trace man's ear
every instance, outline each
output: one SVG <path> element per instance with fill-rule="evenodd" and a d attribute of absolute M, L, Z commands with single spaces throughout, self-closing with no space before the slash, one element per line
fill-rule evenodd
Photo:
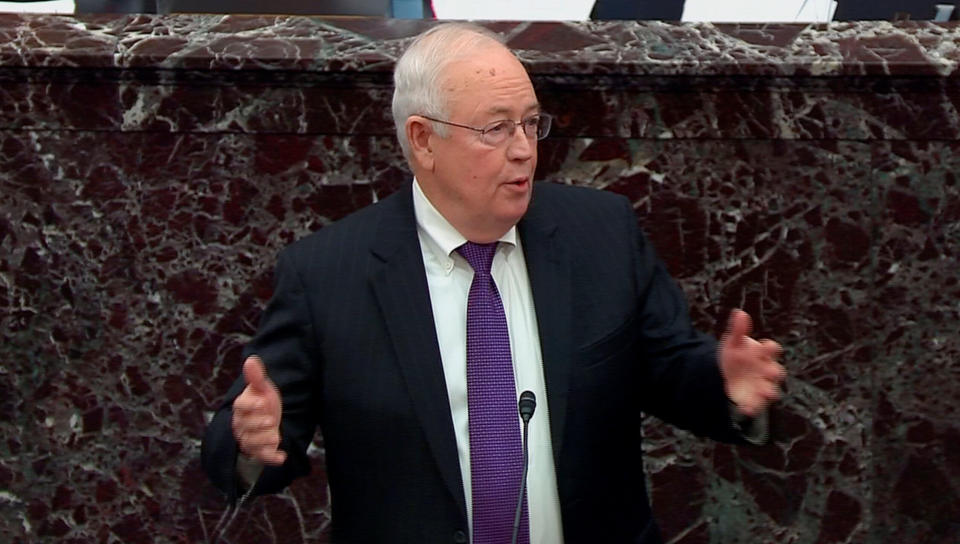
<path fill-rule="evenodd" d="M 433 138 L 436 136 L 429 121 L 419 116 L 411 116 L 406 119 L 405 129 L 410 148 L 411 160 L 421 168 L 427 171 L 432 171 L 435 163 L 434 154 L 432 147 Z"/>

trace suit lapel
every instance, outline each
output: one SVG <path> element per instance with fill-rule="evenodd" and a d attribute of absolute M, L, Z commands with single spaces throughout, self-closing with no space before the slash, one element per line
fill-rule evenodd
<path fill-rule="evenodd" d="M 560 453 L 563 441 L 567 402 L 573 353 L 571 273 L 570 257 L 560 239 L 558 225 L 545 211 L 537 207 L 536 190 L 530 210 L 518 225 L 529 276 L 537 318 L 550 416 L 551 435 L 556 466 L 560 467 Z"/>
<path fill-rule="evenodd" d="M 415 410 L 420 420 L 433 455 L 448 488 L 466 518 L 466 508 L 454 430 L 427 284 L 425 271 L 417 234 L 412 202 L 412 193 L 409 187 L 377 205 L 385 207 L 372 250 L 375 262 L 370 279 Z"/>

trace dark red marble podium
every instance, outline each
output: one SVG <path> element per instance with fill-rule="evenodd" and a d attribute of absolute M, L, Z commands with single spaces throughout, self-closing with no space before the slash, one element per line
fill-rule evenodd
<path fill-rule="evenodd" d="M 655 510 L 671 543 L 955 543 L 960 535 L 960 294 L 960 27 L 930 24 L 734 25 L 593 22 L 589 23 L 495 23 L 528 65 L 545 110 L 558 116 L 554 133 L 541 144 L 540 179 L 623 193 L 633 199 L 639 218 L 690 297 L 691 310 L 700 327 L 717 333 L 732 306 L 753 313 L 758 334 L 781 340 L 790 372 L 785 400 L 772 412 L 775 444 L 756 449 L 714 445 L 647 419 L 648 463 Z M 0 513 L 0 542 L 205 542 L 226 508 L 199 468 L 199 442 L 206 419 L 240 369 L 239 353 L 270 293 L 273 256 L 283 245 L 389 193 L 410 180 L 394 138 L 389 109 L 392 64 L 410 38 L 431 23 L 422 21 L 222 16 L 0 16 Z M 319 436 L 313 452 L 318 470 L 282 495 L 259 499 L 241 512 L 226 534 L 228 542 L 324 542 L 329 518 Z"/>

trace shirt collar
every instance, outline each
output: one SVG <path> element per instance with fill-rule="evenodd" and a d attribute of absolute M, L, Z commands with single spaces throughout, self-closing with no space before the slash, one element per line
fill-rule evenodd
<path fill-rule="evenodd" d="M 422 231 L 426 237 L 444 257 L 448 257 L 460 246 L 467 242 L 466 238 L 450 224 L 448 220 L 436 209 L 423 192 L 415 177 L 413 183 L 413 195 L 414 211 L 418 229 Z M 517 244 L 517 232 L 515 224 L 497 240 L 505 243 L 514 248 Z"/>

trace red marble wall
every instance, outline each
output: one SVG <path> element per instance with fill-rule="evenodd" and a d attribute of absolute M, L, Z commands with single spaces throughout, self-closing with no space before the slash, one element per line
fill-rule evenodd
<path fill-rule="evenodd" d="M 954 172 L 960 171 L 959 27 L 928 24 L 729 25 L 604 22 L 577 24 L 493 24 L 527 62 L 545 110 L 558 115 L 554 133 L 541 144 L 540 179 L 591 186 L 628 195 L 672 272 L 687 290 L 698 325 L 716 332 L 730 307 L 744 307 L 754 315 L 758 334 L 781 340 L 790 373 L 786 397 L 773 412 L 774 443 L 764 448 L 737 448 L 704 442 L 653 421 L 645 421 L 654 507 L 671 542 L 954 543 L 960 534 L 960 189 Z M 211 542 L 226 505 L 199 469 L 199 442 L 206 419 L 239 371 L 239 353 L 270 293 L 273 256 L 283 245 L 393 191 L 409 180 L 389 120 L 390 69 L 407 40 L 430 22 L 279 17 L 147 16 L 63 17 L 0 15 L 0 390 L 0 540 L 11 542 Z M 224 533 L 229 542 L 323 542 L 329 521 L 323 472 L 318 470 L 282 495 L 255 500 Z M 312 453 L 322 468 L 322 439 Z"/>

